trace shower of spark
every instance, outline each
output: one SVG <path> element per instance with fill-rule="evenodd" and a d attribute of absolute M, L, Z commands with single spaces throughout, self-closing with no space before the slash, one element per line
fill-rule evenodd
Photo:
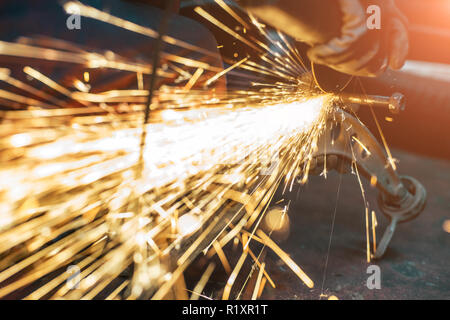
<path fill-rule="evenodd" d="M 314 283 L 290 257 L 285 253 L 258 227 L 277 188 L 282 184 L 289 189 L 297 177 L 308 177 L 308 166 L 302 166 L 317 148 L 317 142 L 331 108 L 331 96 L 302 91 L 298 86 L 301 81 L 295 77 L 304 67 L 298 53 L 282 35 L 274 42 L 254 18 L 246 22 L 222 1 L 218 1 L 222 7 L 248 29 L 250 23 L 285 54 L 271 53 L 263 42 L 249 40 L 233 31 L 201 8 L 196 11 L 260 53 L 260 62 L 246 57 L 223 71 L 204 62 L 162 52 L 165 61 L 176 63 L 184 67 L 158 68 L 158 75 L 163 78 L 183 77 L 185 85 L 160 87 L 152 103 L 149 124 L 141 125 L 149 91 L 143 89 L 143 76 L 151 73 L 151 66 L 131 61 L 114 54 L 70 50 L 73 46 L 55 39 L 47 40 L 45 47 L 38 39 L 23 39 L 20 43 L 0 42 L 0 56 L 22 58 L 23 66 L 18 70 L 66 99 L 59 99 L 17 79 L 12 69 L 0 68 L 0 80 L 33 97 L 0 89 L 1 114 L 0 159 L 0 297 L 87 299 L 98 297 L 136 299 L 186 298 L 188 290 L 184 287 L 183 273 L 199 254 L 217 255 L 230 276 L 221 298 L 232 298 L 232 287 L 246 259 L 250 256 L 259 269 L 257 284 L 253 290 L 252 298 L 260 297 L 266 281 L 275 286 L 259 256 L 254 254 L 250 244 L 254 239 L 275 251 L 309 288 Z M 252 83 L 257 90 L 216 93 L 196 88 L 198 82 L 210 87 L 218 79 L 234 69 L 244 69 L 284 80 L 272 84 Z M 74 82 L 75 91 L 70 90 L 27 63 L 29 58 L 55 62 L 77 64 L 84 68 L 83 79 Z M 91 94 L 92 70 L 102 68 L 136 73 L 138 89 L 117 89 Z M 159 37 L 157 32 L 76 2 L 68 2 L 64 8 L 76 5 L 82 15 L 154 38 Z M 242 243 L 243 252 L 236 266 L 230 266 L 222 248 L 236 240 Z M 197 300 L 216 266 L 210 263 L 190 297 Z M 209 55 L 205 50 L 165 35 L 165 43 Z M 205 70 L 216 73 L 212 77 L 205 75 Z"/>

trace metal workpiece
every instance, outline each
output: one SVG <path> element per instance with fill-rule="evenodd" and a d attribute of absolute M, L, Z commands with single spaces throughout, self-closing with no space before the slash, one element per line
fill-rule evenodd
<path fill-rule="evenodd" d="M 390 97 L 386 96 L 368 95 L 360 94 L 356 94 L 342 93 L 337 96 L 341 103 L 346 104 L 355 104 L 371 106 L 376 107 L 387 108 L 392 114 L 397 114 L 405 110 L 406 104 L 406 100 L 404 95 L 400 93 L 393 93 Z"/>
<path fill-rule="evenodd" d="M 407 191 L 402 198 L 390 199 L 388 195 L 380 193 L 378 199 L 379 206 L 382 212 L 390 219 L 390 223 L 386 229 L 376 251 L 373 256 L 374 259 L 378 259 L 383 256 L 393 236 L 395 230 L 398 223 L 410 221 L 419 215 L 423 210 L 426 204 L 426 200 L 427 194 L 425 189 L 421 183 L 412 177 L 401 176 L 402 184 L 406 187 Z"/>
<path fill-rule="evenodd" d="M 374 258 L 381 258 L 385 252 L 391 240 L 398 223 L 413 219 L 423 211 L 426 201 L 426 190 L 417 180 L 411 177 L 398 175 L 393 159 L 389 159 L 382 147 L 371 133 L 359 120 L 342 110 L 338 110 L 330 118 L 324 131 L 318 141 L 318 149 L 314 154 L 310 165 L 311 173 L 318 173 L 324 170 L 331 170 L 335 169 L 342 173 L 351 171 L 351 164 L 355 162 L 359 173 L 370 181 L 371 185 L 379 190 L 378 202 L 380 210 L 390 219 L 390 223 L 385 232 L 373 257 Z"/>

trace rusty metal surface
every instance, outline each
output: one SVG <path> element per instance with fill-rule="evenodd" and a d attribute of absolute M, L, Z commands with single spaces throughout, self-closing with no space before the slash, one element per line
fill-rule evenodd
<path fill-rule="evenodd" d="M 450 234 L 445 232 L 442 227 L 445 220 L 450 218 L 450 162 L 421 157 L 395 150 L 393 155 L 400 160 L 399 173 L 412 173 L 422 182 L 429 193 L 427 207 L 417 219 L 405 224 L 400 225 L 383 259 L 371 262 L 381 267 L 381 290 L 370 290 L 366 287 L 367 275 L 364 205 L 356 176 L 349 174 L 343 176 L 336 214 L 334 233 L 331 244 L 327 274 L 324 284 L 324 294 L 335 295 L 340 299 L 450 299 L 450 271 L 448 267 L 450 260 Z M 321 291 L 331 225 L 340 177 L 335 171 L 329 175 L 327 181 L 322 177 L 312 177 L 308 184 L 293 192 L 288 198 L 292 200 L 290 212 L 291 226 L 291 237 L 280 245 L 304 270 L 315 281 L 315 286 L 311 291 L 282 263 L 271 252 L 267 257 L 268 271 L 278 285 L 275 290 L 267 286 L 261 299 L 319 299 Z M 377 213 L 378 222 L 377 235 L 379 239 L 388 222 L 376 205 L 376 191 L 364 182 L 365 189 L 372 207 Z"/>

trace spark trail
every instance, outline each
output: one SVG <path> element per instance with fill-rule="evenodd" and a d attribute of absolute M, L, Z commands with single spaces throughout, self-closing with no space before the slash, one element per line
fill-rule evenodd
<path fill-rule="evenodd" d="M 180 75 L 185 81 L 179 85 L 163 86 L 156 92 L 149 123 L 144 128 L 142 122 L 148 91 L 143 89 L 142 75 L 150 73 L 151 66 L 115 55 L 73 49 L 73 45 L 50 38 L 43 47 L 38 39 L 22 43 L 0 42 L 0 56 L 24 59 L 19 70 L 0 69 L 2 81 L 33 96 L 24 96 L 12 91 L 2 90 L 0 154 L 0 297 L 90 299 L 97 297 L 116 299 L 183 297 L 183 274 L 199 254 L 219 255 L 223 262 L 227 259 L 222 249 L 234 239 L 243 239 L 243 253 L 238 265 L 234 267 L 223 296 L 232 298 L 232 287 L 248 254 L 261 269 L 253 297 L 260 296 L 266 281 L 274 285 L 264 266 L 250 249 L 253 239 L 275 249 L 283 257 L 287 256 L 267 238 L 259 238 L 255 232 L 278 186 L 290 186 L 296 177 L 309 174 L 301 165 L 317 149 L 317 140 L 325 125 L 325 120 L 331 110 L 331 96 L 302 91 L 293 75 L 304 69 L 298 54 L 284 36 L 274 42 L 255 19 L 247 17 L 246 28 L 253 23 L 262 33 L 261 39 L 274 43 L 286 54 L 275 53 L 239 60 L 230 69 L 220 70 L 204 62 L 170 54 L 162 54 L 167 62 L 179 64 L 170 71 L 166 68 L 157 69 L 159 76 L 168 80 Z M 116 87 L 101 91 L 82 85 L 83 91 L 74 91 L 59 84 L 49 75 L 28 64 L 30 58 L 61 64 L 78 64 L 82 69 L 85 82 L 93 82 L 93 71 L 100 68 L 126 73 L 136 73 L 138 89 Z M 253 90 L 222 93 L 199 88 L 200 84 L 210 84 L 234 69 L 241 69 L 285 80 L 272 83 L 255 83 Z M 80 14 L 157 39 L 158 32 L 75 2 L 65 5 L 80 5 Z M 53 92 L 53 96 L 15 78 L 25 72 Z M 168 44 L 210 55 L 207 51 L 166 35 L 163 40 Z M 72 266 L 79 268 L 79 286 L 74 290 L 69 285 L 71 274 L 65 271 Z M 289 265 L 309 287 L 312 282 L 293 261 Z M 208 267 L 197 287 L 203 288 L 213 269 Z M 268 48 L 261 40 L 250 44 L 261 52 Z M 203 9 L 197 9 L 206 17 L 224 26 Z M 220 2 L 235 19 L 238 14 Z M 23 288 L 32 288 L 25 296 L 21 293 Z M 239 34 L 238 39 L 251 43 Z M 143 129 L 147 134 L 141 142 Z M 211 77 L 205 70 L 216 73 Z"/>

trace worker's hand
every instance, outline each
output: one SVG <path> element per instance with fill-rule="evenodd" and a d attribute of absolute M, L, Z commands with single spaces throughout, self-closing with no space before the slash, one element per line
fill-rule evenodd
<path fill-rule="evenodd" d="M 328 66 L 340 72 L 360 76 L 377 76 L 384 72 L 388 66 L 394 69 L 399 69 L 404 65 L 409 48 L 407 25 L 407 20 L 395 5 L 394 0 L 377 0 L 373 1 L 361 0 L 338 0 L 342 13 L 342 24 L 340 36 L 334 38 L 323 44 L 315 44 L 308 52 L 309 59 L 316 63 Z M 372 30 L 368 29 L 366 10 L 370 4 L 377 4 L 381 9 L 381 28 Z"/>

